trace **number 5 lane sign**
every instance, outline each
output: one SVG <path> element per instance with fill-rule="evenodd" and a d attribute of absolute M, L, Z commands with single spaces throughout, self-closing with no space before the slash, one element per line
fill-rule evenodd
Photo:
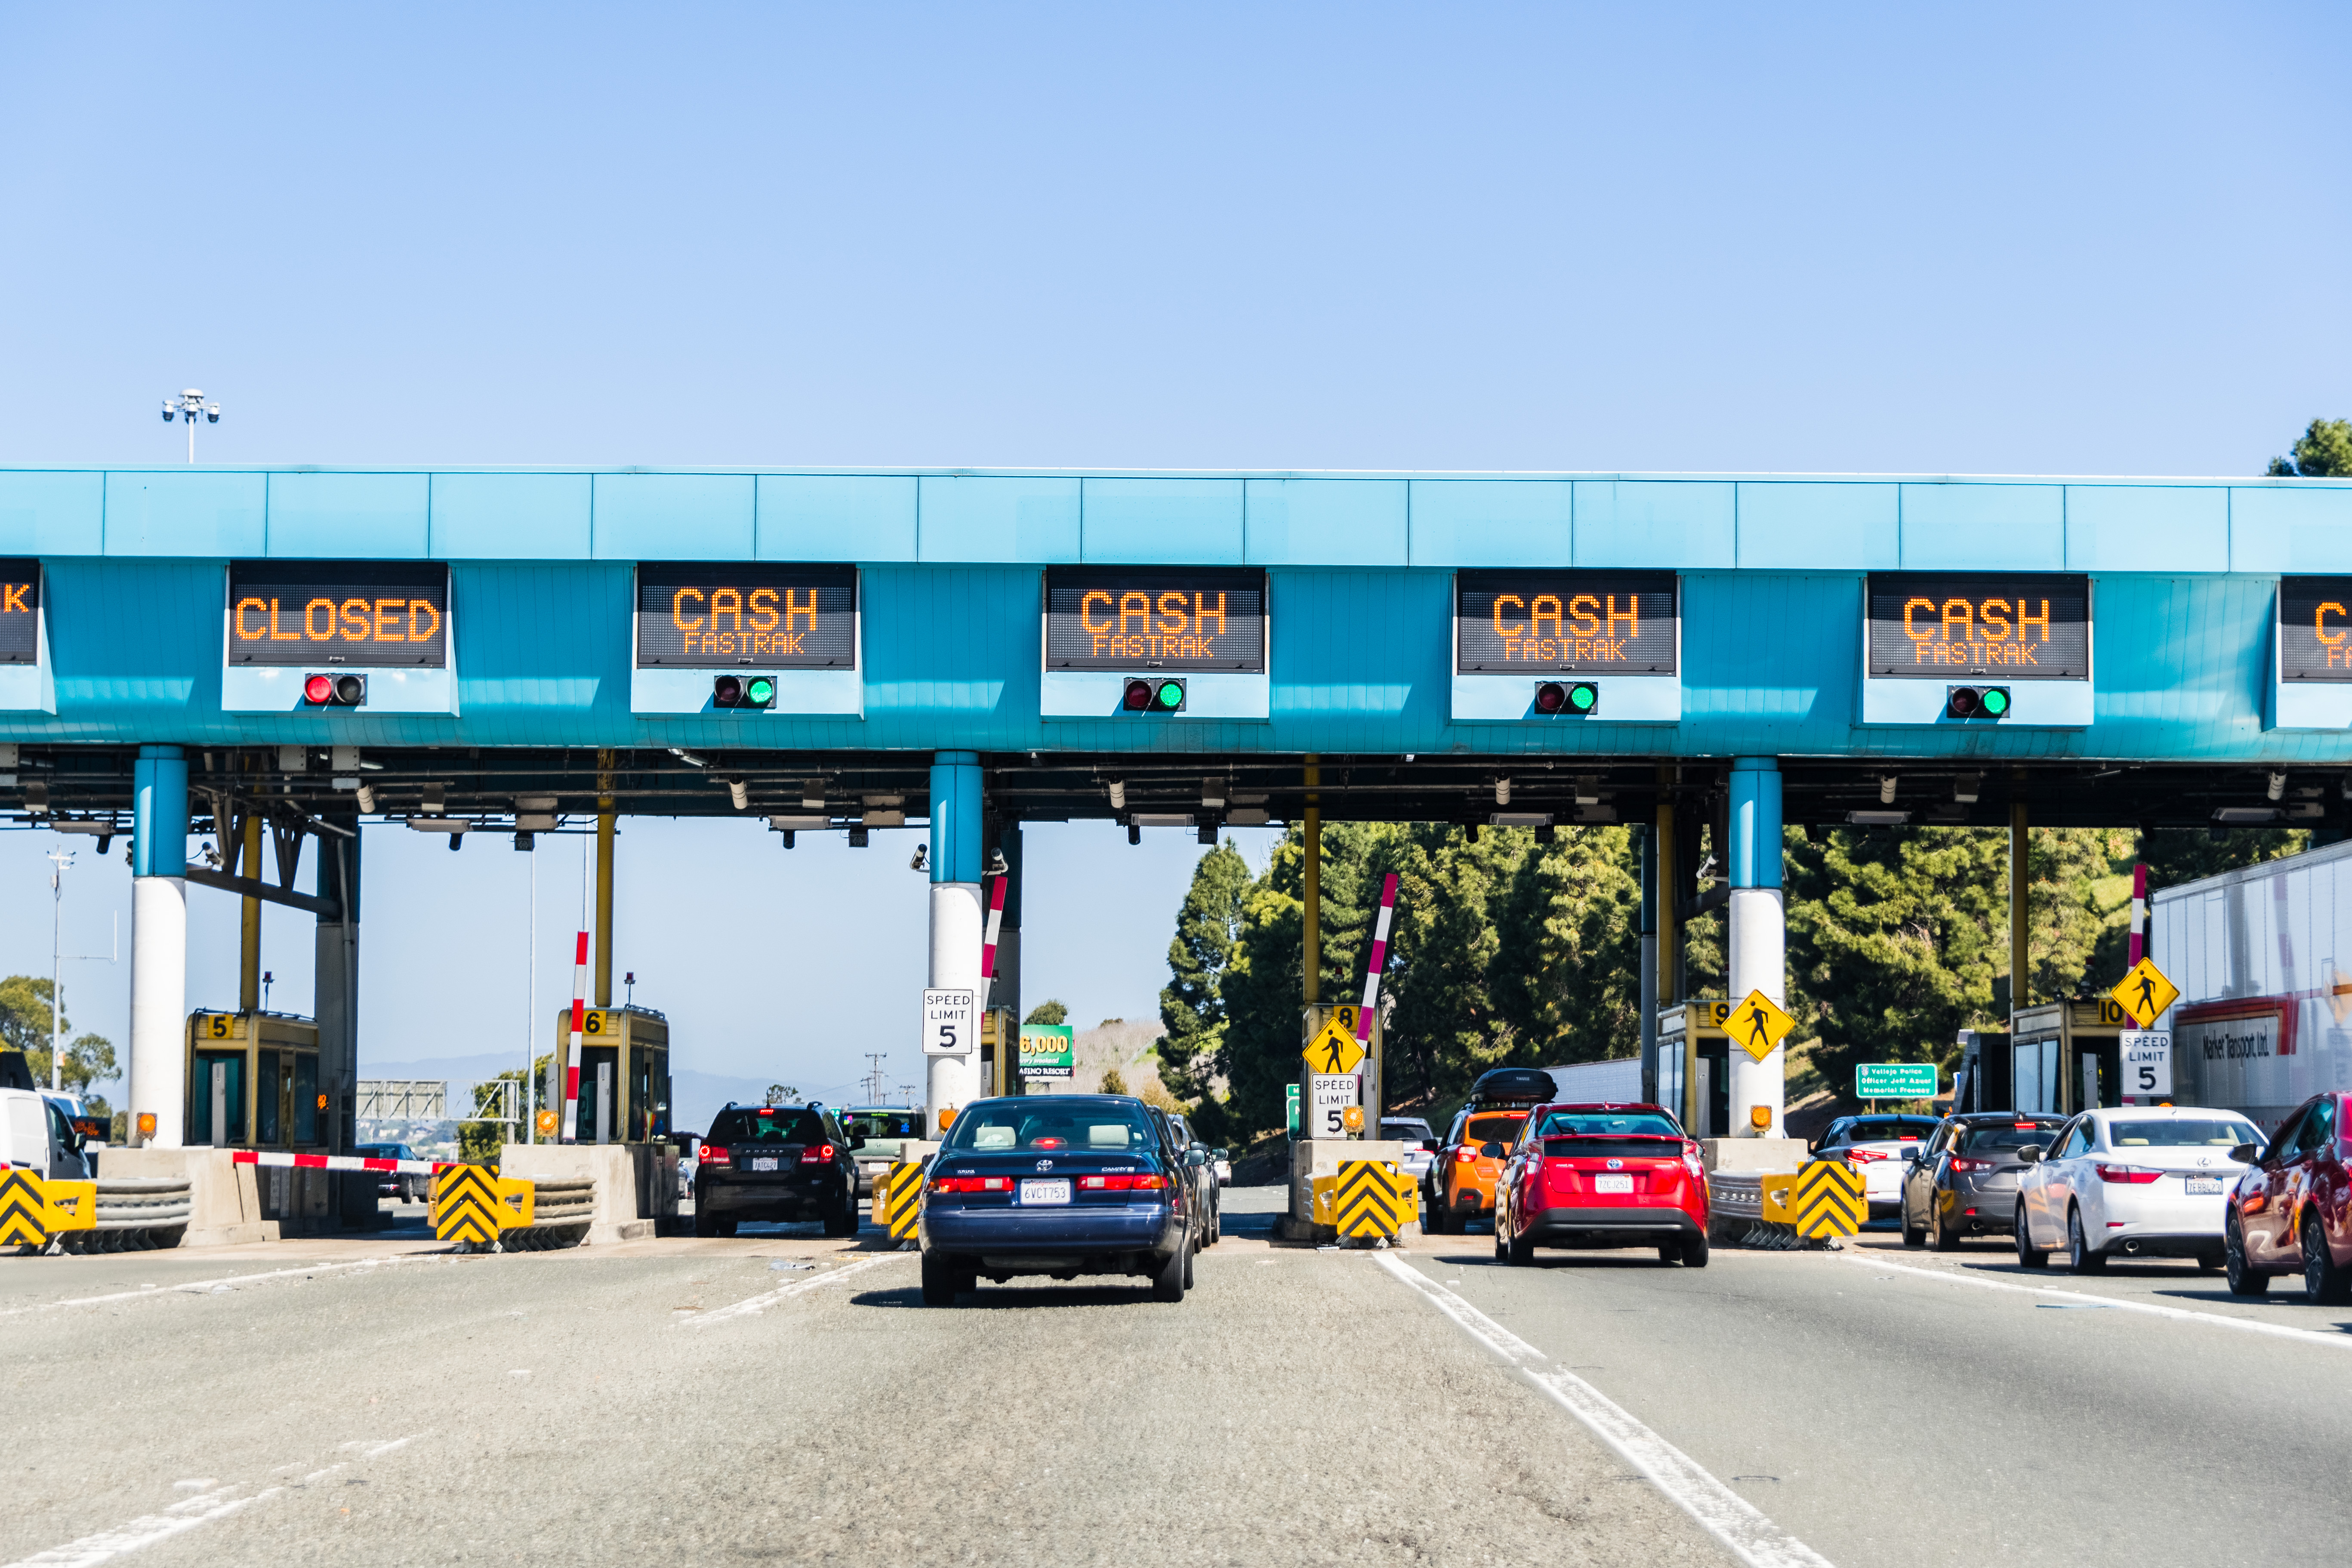
<path fill-rule="evenodd" d="M 2168 1031 L 2120 1031 L 2118 1037 L 2122 1058 L 2125 1094 L 2137 1097 L 2169 1096 L 2173 1091 L 2171 1056 L 2171 1034 Z"/>
<path fill-rule="evenodd" d="M 976 1040 L 976 992 L 971 989 L 926 989 L 923 994 L 923 1048 L 926 1056 L 959 1056 L 971 1054 Z"/>

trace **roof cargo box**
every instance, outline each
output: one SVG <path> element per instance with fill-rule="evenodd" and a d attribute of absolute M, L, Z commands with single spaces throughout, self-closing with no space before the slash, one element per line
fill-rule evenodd
<path fill-rule="evenodd" d="M 1556 1085 L 1551 1076 L 1543 1070 L 1531 1068 L 1496 1068 L 1482 1075 L 1474 1082 L 1472 1101 L 1481 1104 L 1511 1103 L 1542 1103 L 1557 1099 Z"/>

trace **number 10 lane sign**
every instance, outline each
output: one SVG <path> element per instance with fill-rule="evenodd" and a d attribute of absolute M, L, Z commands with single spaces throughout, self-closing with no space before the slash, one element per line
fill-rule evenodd
<path fill-rule="evenodd" d="M 1932 1063 L 1858 1064 L 1857 1068 L 1856 1097 L 1863 1100 L 1912 1100 L 1933 1099 L 1939 1088 L 1938 1068 Z"/>
<path fill-rule="evenodd" d="M 926 989 L 923 994 L 923 1048 L 926 1056 L 960 1056 L 971 1053 L 976 1041 L 976 993 L 971 989 Z"/>

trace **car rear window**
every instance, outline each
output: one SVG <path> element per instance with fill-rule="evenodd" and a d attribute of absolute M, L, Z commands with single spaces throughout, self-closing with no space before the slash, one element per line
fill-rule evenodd
<path fill-rule="evenodd" d="M 1409 1141 L 1433 1139 L 1434 1133 L 1427 1123 L 1423 1121 L 1389 1120 L 1381 1123 L 1383 1131 Z"/>
<path fill-rule="evenodd" d="M 1539 1132 L 1547 1138 L 1558 1134 L 1640 1134 L 1668 1138 L 1680 1142 L 1680 1130 L 1668 1117 L 1654 1112 L 1622 1111 L 1614 1112 L 1559 1111 L 1548 1114 Z"/>
<path fill-rule="evenodd" d="M 818 1144 L 828 1141 L 823 1121 L 817 1112 L 803 1108 L 762 1108 L 756 1110 L 728 1110 L 719 1113 L 705 1142 L 724 1147 L 740 1144 Z"/>
<path fill-rule="evenodd" d="M 1114 1103 L 1061 1108 L 1034 1108 L 1013 1103 L 971 1110 L 957 1119 L 943 1147 L 956 1152 L 1045 1152 L 1129 1153 L 1151 1151 L 1157 1142 L 1142 1108 Z"/>
<path fill-rule="evenodd" d="M 1637 1157 L 1656 1158 L 1679 1155 L 1684 1145 L 1679 1136 L 1545 1136 L 1542 1150 L 1548 1158 Z"/>
<path fill-rule="evenodd" d="M 1884 1119 L 1879 1120 L 1857 1121 L 1845 1129 L 1836 1141 L 1844 1143 L 1917 1140 L 1926 1137 L 1939 1123 L 1928 1119 L 1905 1120 Z"/>
<path fill-rule="evenodd" d="M 1511 1143 L 1518 1138 L 1525 1125 L 1526 1117 L 1522 1114 L 1474 1117 L 1466 1125 L 1465 1142 L 1475 1146 L 1488 1142 Z"/>
<path fill-rule="evenodd" d="M 1959 1148 L 1964 1152 L 1982 1152 L 2018 1149 L 2046 1144 L 2063 1123 L 2055 1121 L 2048 1123 L 2003 1123 L 1969 1126 Z"/>
<path fill-rule="evenodd" d="M 867 1140 L 919 1140 L 922 1138 L 922 1111 L 908 1110 L 859 1110 L 842 1113 L 840 1121 L 845 1131 Z"/>
<path fill-rule="evenodd" d="M 2232 1148 L 2242 1143 L 2261 1142 L 2263 1138 L 2250 1123 L 2233 1119 L 2165 1118 L 2144 1121 L 2118 1121 L 2109 1123 L 2110 1142 L 2112 1147 L 2204 1147 Z"/>

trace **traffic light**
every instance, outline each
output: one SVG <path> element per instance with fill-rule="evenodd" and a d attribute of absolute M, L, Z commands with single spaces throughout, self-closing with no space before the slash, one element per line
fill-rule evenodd
<path fill-rule="evenodd" d="M 1122 710 L 1130 713 L 1171 713 L 1184 710 L 1187 694 L 1185 679 L 1174 678 L 1160 678 L 1155 679 L 1131 679 L 1125 683 L 1122 700 Z"/>
<path fill-rule="evenodd" d="M 349 673 L 337 674 L 313 673 L 306 677 L 303 689 L 304 706 L 312 708 L 353 707 L 364 705 L 366 699 L 366 677 Z"/>
<path fill-rule="evenodd" d="M 775 680 L 771 677 L 758 674 L 748 678 L 721 674 L 714 679 L 713 707 L 720 709 L 750 709 L 765 710 L 773 708 L 776 693 Z"/>
<path fill-rule="evenodd" d="M 1538 684 L 1534 700 L 1535 710 L 1541 716 L 1589 717 L 1597 710 L 1599 696 L 1597 684 L 1588 681 L 1567 682 L 1547 681 Z"/>
<path fill-rule="evenodd" d="M 2005 718 L 2011 708 L 2011 690 L 2005 686 L 1975 687 L 1969 686 L 1954 686 L 1948 689 L 1945 714 L 1948 718 L 1961 720 L 1998 720 Z"/>

